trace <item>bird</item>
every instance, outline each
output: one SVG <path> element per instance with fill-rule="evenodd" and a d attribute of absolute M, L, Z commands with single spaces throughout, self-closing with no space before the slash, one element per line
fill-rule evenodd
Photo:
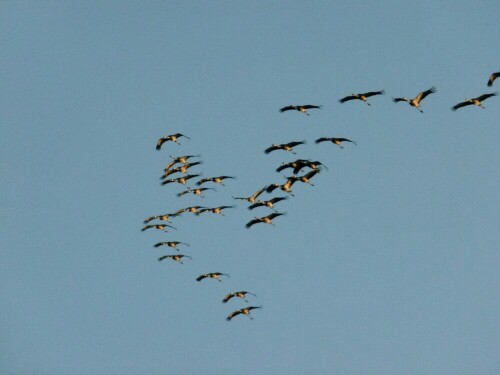
<path fill-rule="evenodd" d="M 228 321 L 229 321 L 236 316 L 240 314 L 246 315 L 249 316 L 250 319 L 253 320 L 253 317 L 250 317 L 249 315 L 251 311 L 251 310 L 256 309 L 262 308 L 262 306 L 250 306 L 237 310 L 233 311 L 226 319 Z"/>
<path fill-rule="evenodd" d="M 362 101 L 365 103 L 370 107 L 370 103 L 367 102 L 367 98 L 372 96 L 385 94 L 384 93 L 386 92 L 383 90 L 379 90 L 381 91 L 363 93 L 359 94 L 352 94 L 343 98 L 339 100 L 340 103 L 344 103 L 348 101 L 357 99 Z"/>
<path fill-rule="evenodd" d="M 191 256 L 180 254 L 176 254 L 172 255 L 165 255 L 158 258 L 158 261 L 161 261 L 165 259 L 171 259 L 182 264 L 183 264 L 182 260 L 180 259 L 185 258 L 193 259 L 191 257 Z"/>
<path fill-rule="evenodd" d="M 310 184 L 310 185 L 314 186 L 315 185 L 310 182 L 311 181 L 309 180 L 321 171 L 318 169 L 314 169 L 302 176 L 297 176 L 299 179 L 299 181 Z"/>
<path fill-rule="evenodd" d="M 187 246 L 191 246 L 188 244 L 183 242 L 175 241 L 167 241 L 165 242 L 159 242 L 154 245 L 155 248 L 157 248 L 161 246 L 167 246 L 174 249 L 178 250 L 177 247 L 178 245 L 182 244 Z"/>
<path fill-rule="evenodd" d="M 259 223 L 263 223 L 267 224 L 274 225 L 272 221 L 275 218 L 282 215 L 284 215 L 287 213 L 282 213 L 276 212 L 264 217 L 257 217 L 249 222 L 244 226 L 248 229 L 255 224 Z"/>
<path fill-rule="evenodd" d="M 249 301 L 245 299 L 246 294 L 249 294 L 254 296 L 257 297 L 255 294 L 245 291 L 239 291 L 237 292 L 229 293 L 223 298 L 222 303 L 226 303 L 231 299 L 234 297 L 237 297 L 242 299 L 246 302 L 248 302 Z"/>
<path fill-rule="evenodd" d="M 190 167 L 197 165 L 202 164 L 202 161 L 198 161 L 198 162 L 191 163 L 187 163 L 173 169 L 165 170 L 165 172 L 160 178 L 160 179 L 164 179 L 170 175 L 176 173 L 180 172 L 181 173 L 186 173 Z"/>
<path fill-rule="evenodd" d="M 413 99 L 409 99 L 405 97 L 392 98 L 395 103 L 402 101 L 404 101 L 414 107 L 422 113 L 424 112 L 420 108 L 420 102 L 427 96 L 431 94 L 436 92 L 436 89 L 433 85 L 433 87 L 425 91 L 421 92 Z"/>
<path fill-rule="evenodd" d="M 295 141 L 284 144 L 273 144 L 265 150 L 263 151 L 267 154 L 268 154 L 273 151 L 278 150 L 283 150 L 288 151 L 294 154 L 293 147 L 306 143 L 306 141 Z"/>
<path fill-rule="evenodd" d="M 180 156 L 174 157 L 176 156 L 169 155 L 172 160 L 171 162 L 184 164 L 187 163 L 187 160 L 194 157 L 201 157 L 201 154 L 196 154 L 198 155 L 186 155 Z"/>
<path fill-rule="evenodd" d="M 200 210 L 195 214 L 198 215 L 199 215 L 205 212 L 210 212 L 224 216 L 224 215 L 222 212 L 223 209 L 232 208 L 236 207 L 234 206 L 218 206 L 220 207 L 209 208 L 205 208 Z"/>
<path fill-rule="evenodd" d="M 322 107 L 321 105 L 317 106 L 318 105 L 291 105 L 283 107 L 279 110 L 282 113 L 289 110 L 296 110 L 300 112 L 304 113 L 307 115 L 309 115 L 310 114 L 306 111 L 309 109 L 321 109 Z"/>
<path fill-rule="evenodd" d="M 254 208 L 261 207 L 266 207 L 270 208 L 274 211 L 276 212 L 276 210 L 274 208 L 275 204 L 280 201 L 288 199 L 288 197 L 276 197 L 266 201 L 258 201 L 248 207 L 249 210 L 253 210 Z"/>
<path fill-rule="evenodd" d="M 266 187 L 263 188 L 257 191 L 252 195 L 249 197 L 234 197 L 233 195 L 233 199 L 244 200 L 250 203 L 254 203 L 257 199 L 257 197 L 263 193 L 266 189 Z"/>
<path fill-rule="evenodd" d="M 197 186 L 201 186 L 203 184 L 207 182 L 213 182 L 220 185 L 225 186 L 223 182 L 222 181 L 226 179 L 234 179 L 237 177 L 229 176 L 218 176 L 216 177 L 210 177 L 204 178 L 200 180 L 197 182 L 196 183 Z"/>
<path fill-rule="evenodd" d="M 280 172 L 284 170 L 289 168 L 293 168 L 293 173 L 296 174 L 302 169 L 305 167 L 308 167 L 312 169 L 318 169 L 320 165 L 321 166 L 328 170 L 328 168 L 323 164 L 319 161 L 312 161 L 305 159 L 298 159 L 296 160 L 288 163 L 284 163 L 276 169 L 276 172 Z"/>
<path fill-rule="evenodd" d="M 475 105 L 484 109 L 486 107 L 483 107 L 482 102 L 483 101 L 493 96 L 497 96 L 497 92 L 494 93 L 484 94 L 476 98 L 468 99 L 470 98 L 465 98 L 465 101 L 457 104 L 451 108 L 454 111 L 462 107 L 470 105 Z"/>
<path fill-rule="evenodd" d="M 194 214 L 198 213 L 200 209 L 203 209 L 207 207 L 201 206 L 191 206 L 189 207 L 188 207 L 181 209 L 176 212 L 177 215 L 181 215 L 180 214 L 185 212 L 194 213 Z"/>
<path fill-rule="evenodd" d="M 325 141 L 329 141 L 335 144 L 341 148 L 343 148 L 343 145 L 342 147 L 341 142 L 349 142 L 355 144 L 353 145 L 357 145 L 356 141 L 353 141 L 346 138 L 325 137 L 324 137 L 321 137 L 314 142 L 317 144 Z"/>
<path fill-rule="evenodd" d="M 198 177 L 201 175 L 199 174 L 195 174 L 189 175 L 190 174 L 187 175 L 172 179 L 168 179 L 161 182 L 161 185 L 165 185 L 171 183 L 177 183 L 185 185 L 189 179 L 193 178 Z"/>
<path fill-rule="evenodd" d="M 178 229 L 170 225 L 166 224 L 154 224 L 152 225 L 147 225 L 142 228 L 141 231 L 146 231 L 147 229 L 151 229 L 151 228 L 160 230 L 164 230 L 168 227 L 169 228 Z"/>
<path fill-rule="evenodd" d="M 197 277 L 196 280 L 197 281 L 199 282 L 205 278 L 210 278 L 218 280 L 219 282 L 223 282 L 222 281 L 220 278 L 220 276 L 225 276 L 230 277 L 230 275 L 218 272 L 213 272 L 215 273 L 211 273 L 203 274 Z"/>
<path fill-rule="evenodd" d="M 496 78 L 500 76 L 500 72 L 494 72 L 494 74 L 493 72 L 489 78 L 487 85 L 489 87 L 491 87 L 496 79 Z"/>
<path fill-rule="evenodd" d="M 142 222 L 145 224 L 146 224 L 153 220 L 158 219 L 162 221 L 172 222 L 168 219 L 171 217 L 173 217 L 178 216 L 174 213 L 167 213 L 169 214 L 157 215 L 156 215 L 149 217 Z"/>
<path fill-rule="evenodd" d="M 294 196 L 293 191 L 292 193 L 291 187 L 294 183 L 298 181 L 300 179 L 296 176 L 289 176 L 291 177 L 287 177 L 287 181 L 283 184 L 272 184 L 266 187 L 266 193 L 270 193 L 276 189 L 276 188 L 280 188 L 283 192 L 289 193 L 290 195 Z"/>
<path fill-rule="evenodd" d="M 180 145 L 180 144 L 177 140 L 178 138 L 183 137 L 190 139 L 190 138 L 180 133 L 176 133 L 176 134 L 165 136 L 161 138 L 157 141 L 156 150 L 160 150 L 162 146 L 165 142 L 170 141 L 174 142 Z"/>
<path fill-rule="evenodd" d="M 182 191 L 177 194 L 178 197 L 180 197 L 186 194 L 191 193 L 197 196 L 199 196 L 203 197 L 203 191 L 210 190 L 216 190 L 213 188 L 196 188 L 194 189 L 189 189 Z"/>

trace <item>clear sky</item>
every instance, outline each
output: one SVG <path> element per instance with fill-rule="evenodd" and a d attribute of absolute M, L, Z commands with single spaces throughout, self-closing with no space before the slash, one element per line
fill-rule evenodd
<path fill-rule="evenodd" d="M 464 99 L 499 90 L 500 80 L 490 88 L 485 85 L 491 73 L 500 70 L 500 2 L 496 1 L 177 1 L 4 1 L 0 3 L 0 182 L 0 298 L 0 373 L 9 374 L 499 374 L 500 363 L 500 96 L 484 101 L 485 109 L 471 106 L 452 112 L 449 108 Z M 284 182 L 291 170 L 276 173 L 277 166 L 297 158 L 320 160 L 327 168 L 313 179 L 314 186 L 298 183 L 293 186 L 295 196 L 277 206 L 285 215 L 275 219 L 275 226 L 260 224 L 246 230 L 246 222 L 271 211 L 263 207 L 249 212 L 246 202 L 234 200 L 231 196 L 248 196 L 265 185 Z M 159 185 L 169 155 L 200 154 L 203 163 L 189 170 L 207 177 L 221 175 L 236 176 L 201 198 L 191 195 L 176 197 L 181 185 Z M 222 216 L 209 214 L 174 217 L 172 231 L 141 230 L 144 218 L 190 206 L 237 205 Z M 157 258 L 177 251 L 152 245 L 169 239 L 190 243 L 179 252 L 193 257 L 182 264 Z M 392 103 L 392 97 L 413 97 L 435 85 L 438 91 L 422 101 L 423 114 L 405 103 Z M 371 107 L 359 101 L 338 102 L 344 95 L 384 89 L 386 94 L 370 98 Z M 263 152 L 270 144 L 307 140 L 293 155 L 285 151 Z M 295 111 L 280 113 L 279 108 L 292 104 L 322 104 L 308 116 Z M 187 135 L 178 145 L 169 142 L 156 152 L 157 138 L 178 132 Z M 242 315 L 226 322 L 229 312 L 250 305 L 264 307 L 251 313 L 254 320 Z M 322 136 L 350 138 L 358 145 L 314 144 Z M 239 290 L 252 291 L 248 304 L 238 298 L 221 304 L 225 294 Z M 229 273 L 230 279 L 195 281 L 196 276 L 209 272 Z M 264 198 L 286 195 L 282 191 L 260 196 Z"/>

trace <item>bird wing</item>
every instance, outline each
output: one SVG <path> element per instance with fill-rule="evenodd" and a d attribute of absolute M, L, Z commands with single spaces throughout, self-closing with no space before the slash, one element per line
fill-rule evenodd
<path fill-rule="evenodd" d="M 278 111 L 283 112 L 290 110 L 292 110 L 296 109 L 296 106 L 292 105 L 288 105 L 290 106 L 286 106 L 282 108 Z"/>
<path fill-rule="evenodd" d="M 203 274 L 201 275 L 196 278 L 196 282 L 197 280 L 198 282 L 207 277 L 209 276 L 207 274 Z"/>
<path fill-rule="evenodd" d="M 158 243 L 157 243 L 153 246 L 156 248 L 162 246 L 166 244 L 166 242 L 160 242 Z"/>
<path fill-rule="evenodd" d="M 318 106 L 314 105 L 301 105 L 300 107 L 304 109 L 320 109 L 321 107 L 321 105 Z"/>
<path fill-rule="evenodd" d="M 273 203 L 273 204 L 283 200 L 287 200 L 289 198 L 287 197 L 276 197 L 272 199 L 271 198 L 270 202 Z"/>
<path fill-rule="evenodd" d="M 209 178 L 203 178 L 198 181 L 196 183 L 197 186 L 201 186 L 204 183 L 209 181 Z"/>
<path fill-rule="evenodd" d="M 271 220 L 279 216 L 284 215 L 284 213 L 280 213 L 274 212 L 276 213 L 273 213 L 267 216 L 267 218 Z"/>
<path fill-rule="evenodd" d="M 230 299 L 234 297 L 234 294 L 232 293 L 227 294 L 224 298 L 223 297 L 222 303 L 227 303 Z"/>
<path fill-rule="evenodd" d="M 267 193 L 270 193 L 280 186 L 281 185 L 276 184 L 272 184 L 268 186 L 265 189 Z"/>
<path fill-rule="evenodd" d="M 229 315 L 226 319 L 228 321 L 229 321 L 236 316 L 242 313 L 242 310 L 237 310 L 235 311 L 230 314 Z"/>
<path fill-rule="evenodd" d="M 281 172 L 281 171 L 291 167 L 290 163 L 286 164 L 283 164 L 276 169 L 276 172 Z"/>
<path fill-rule="evenodd" d="M 471 105 L 474 103 L 467 101 L 463 102 L 457 104 L 451 108 L 454 112 L 455 111 L 460 108 L 466 106 Z"/>
<path fill-rule="evenodd" d="M 404 98 L 400 97 L 396 98 L 393 98 L 393 100 L 392 98 L 393 102 L 398 103 L 396 102 L 406 101 Z"/>
<path fill-rule="evenodd" d="M 167 141 L 167 137 L 164 137 L 160 138 L 157 142 L 156 146 L 156 150 L 160 150 L 163 144 L 163 143 Z"/>
<path fill-rule="evenodd" d="M 258 202 L 253 204 L 249 206 L 248 205 L 248 210 L 252 210 L 257 207 L 263 206 L 265 204 L 262 202 Z"/>
<path fill-rule="evenodd" d="M 172 255 L 165 255 L 160 257 L 159 256 L 158 261 L 161 261 L 165 259 L 172 258 Z"/>
<path fill-rule="evenodd" d="M 340 103 L 342 103 L 352 100 L 357 99 L 358 97 L 354 95 L 350 95 L 352 96 L 347 96 L 339 100 Z"/>
<path fill-rule="evenodd" d="M 494 72 L 496 73 L 492 73 L 488 81 L 487 86 L 491 87 L 493 84 L 493 83 L 496 79 L 496 78 L 500 76 L 500 72 Z"/>
<path fill-rule="evenodd" d="M 495 96 L 498 94 L 496 93 L 491 93 L 487 94 L 484 94 L 474 99 L 479 101 L 480 101 L 480 102 L 484 100 L 493 96 Z"/>
<path fill-rule="evenodd" d="M 362 96 L 369 97 L 377 95 L 381 95 L 385 93 L 385 91 L 383 90 L 379 90 L 381 91 L 369 92 L 361 94 Z"/>
<path fill-rule="evenodd" d="M 322 137 L 316 140 L 315 141 L 316 145 L 317 144 L 321 142 L 327 141 L 331 141 L 333 139 L 326 137 Z"/>
<path fill-rule="evenodd" d="M 273 145 L 264 150 L 265 153 L 268 154 L 273 151 L 276 150 L 278 150 L 280 147 L 276 145 Z"/>
<path fill-rule="evenodd" d="M 354 144 L 356 145 L 358 144 L 354 141 L 350 140 L 346 138 L 338 138 L 338 141 L 342 142 L 346 141 Z"/>
<path fill-rule="evenodd" d="M 436 89 L 433 85 L 433 87 L 429 89 L 418 94 L 416 98 L 414 99 L 418 102 L 419 102 L 425 98 L 427 96 L 431 94 L 436 92 Z"/>
<path fill-rule="evenodd" d="M 293 141 L 286 144 L 286 146 L 293 147 L 294 147 L 298 145 L 304 144 L 306 143 L 305 139 L 304 141 Z"/>

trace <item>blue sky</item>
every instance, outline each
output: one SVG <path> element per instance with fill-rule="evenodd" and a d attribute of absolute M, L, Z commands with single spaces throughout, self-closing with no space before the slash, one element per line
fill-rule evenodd
<path fill-rule="evenodd" d="M 499 81 L 490 89 L 485 85 L 491 72 L 499 71 L 500 4 L 494 1 L 350 2 L 188 2 L 55 2 L 12 1 L 0 3 L 0 66 L 3 83 L 0 92 L 1 244 L 0 371 L 6 374 L 230 374 L 496 374 L 500 369 L 500 254 L 499 96 L 484 101 L 485 109 L 466 107 L 452 113 L 449 108 L 464 99 L 499 90 Z M 270 211 L 261 207 L 252 212 L 231 196 L 247 196 L 266 185 L 285 181 L 277 166 L 297 158 L 319 160 L 329 168 L 313 178 L 315 186 L 294 184 L 295 196 L 278 206 L 286 215 L 275 219 L 276 226 L 257 224 L 247 231 L 245 223 Z M 177 196 L 181 186 L 160 186 L 159 179 L 170 155 L 201 154 L 202 165 L 192 169 L 203 176 L 228 175 L 237 177 L 203 197 Z M 206 214 L 175 217 L 172 232 L 140 231 L 144 218 L 193 205 L 234 205 L 224 216 Z M 247 305 L 239 299 L 222 304 L 223 295 L 238 290 L 253 291 L 249 304 L 264 308 L 226 322 L 226 315 Z M 157 242 L 172 240 L 190 243 L 182 252 L 194 258 L 181 264 L 156 258 L 176 252 L 152 247 Z M 422 101 L 423 115 L 405 103 L 392 103 L 392 97 L 411 97 L 435 85 L 438 91 Z M 355 101 L 340 104 L 337 100 L 351 93 L 383 90 L 387 93 L 370 99 L 371 107 Z M 295 156 L 283 151 L 263 152 L 270 144 L 306 140 Z M 322 110 L 279 113 L 279 108 L 291 104 L 322 104 Z M 320 137 L 344 137 L 358 141 L 343 148 L 313 141 Z M 165 145 L 159 152 L 154 149 L 159 137 L 179 132 L 191 137 Z M 220 283 L 214 280 L 194 281 L 198 274 L 220 271 L 232 275 Z"/>

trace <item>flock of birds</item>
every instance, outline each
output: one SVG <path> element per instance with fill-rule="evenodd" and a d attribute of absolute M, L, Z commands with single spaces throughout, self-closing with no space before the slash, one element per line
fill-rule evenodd
<path fill-rule="evenodd" d="M 300 182 L 314 186 L 311 179 L 328 167 L 316 160 L 300 159 L 288 162 L 284 162 L 275 169 L 278 173 L 288 169 L 292 169 L 292 175 L 285 177 L 285 182 L 268 184 L 247 197 L 231 197 L 249 203 L 247 208 L 252 211 L 260 207 L 268 209 L 272 212 L 262 216 L 256 216 L 244 225 L 248 229 L 259 223 L 274 225 L 273 220 L 287 213 L 277 211 L 275 206 L 295 195 L 291 189 L 295 183 Z M 202 160 L 190 161 L 194 159 L 199 159 L 202 155 L 170 156 L 171 160 L 165 167 L 161 180 L 161 186 L 174 183 L 182 185 L 185 189 L 176 194 L 178 198 L 190 193 L 201 198 L 206 191 L 215 191 L 214 187 L 201 187 L 210 183 L 217 185 L 225 186 L 223 182 L 237 177 L 224 175 L 200 178 L 200 173 L 191 173 L 190 169 L 202 164 Z M 180 209 L 174 212 L 151 216 L 144 220 L 145 225 L 141 230 L 155 229 L 167 232 L 176 228 L 169 224 L 171 220 L 184 214 L 193 214 L 197 216 L 209 212 L 213 214 L 224 216 L 223 210 L 235 208 L 234 204 L 214 207 L 207 207 L 195 205 Z M 405 97 L 392 98 L 395 103 L 404 101 L 422 113 L 421 102 L 428 96 L 436 92 L 435 86 L 421 92 L 412 99 Z M 273 144 L 263 151 L 267 154 L 280 150 L 296 154 L 295 148 L 308 143 L 304 140 L 278 144 Z M 468 98 L 452 107 L 453 111 L 466 106 L 473 105 L 483 108 L 482 101 L 497 95 L 497 92 L 484 94 L 475 98 Z M 343 103 L 353 100 L 359 100 L 369 105 L 367 99 L 373 96 L 383 95 L 385 90 L 354 94 L 341 98 L 338 102 Z M 177 133 L 160 138 L 157 142 L 156 150 L 160 151 L 166 142 L 179 143 L 179 138 L 191 139 L 182 133 Z M 355 141 L 346 138 L 336 137 L 322 137 L 315 140 L 314 143 L 330 142 L 341 148 L 345 147 L 341 144 L 347 142 L 356 145 Z M 258 297 L 250 292 L 243 290 L 229 293 L 223 297 L 222 302 L 226 303 L 234 298 L 238 298 L 248 303 L 247 296 Z M 283 112 L 294 110 L 309 115 L 308 110 L 321 108 L 321 105 L 288 105 L 278 111 Z M 247 306 L 233 311 L 225 319 L 229 321 L 241 314 L 253 319 L 250 315 L 252 310 L 262 308 L 262 306 Z M 179 251 L 179 246 L 190 247 L 188 243 L 177 241 L 163 241 L 152 245 L 156 248 L 166 247 Z M 157 261 L 172 260 L 181 264 L 185 258 L 193 260 L 191 256 L 179 253 L 161 255 Z M 222 282 L 222 277 L 230 277 L 227 273 L 211 272 L 197 276 L 195 280 L 199 282 L 205 279 L 212 279 Z M 288 195 L 276 196 L 263 200 L 259 199 L 263 193 L 271 194 L 276 190 L 280 190 Z M 487 86 L 491 87 L 496 79 L 500 76 L 500 72 L 494 72 L 489 78 Z M 191 180 L 198 178 L 193 187 L 189 187 Z M 302 175 L 298 174 L 303 171 Z"/>

